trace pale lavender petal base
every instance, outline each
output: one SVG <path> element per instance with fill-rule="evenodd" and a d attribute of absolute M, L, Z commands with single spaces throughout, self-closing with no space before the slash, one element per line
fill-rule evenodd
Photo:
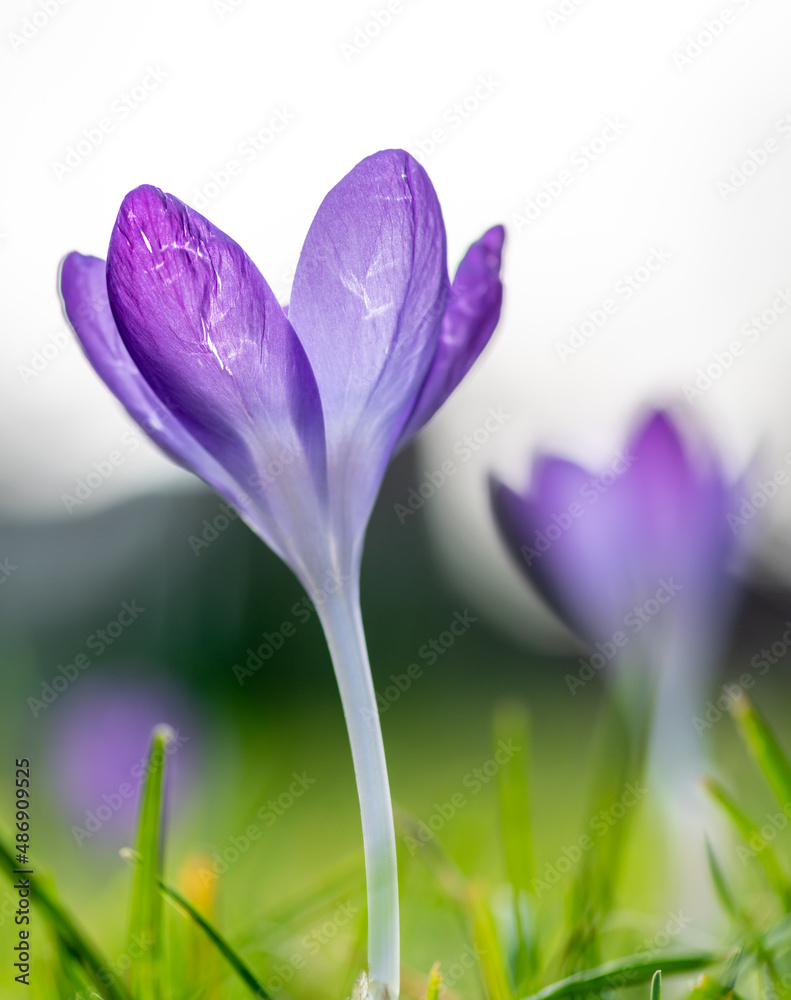
<path fill-rule="evenodd" d="M 333 513 L 341 548 L 357 552 L 385 469 L 436 349 L 442 315 L 437 303 L 445 299 L 447 285 L 445 230 L 436 194 L 423 168 L 404 151 L 387 150 L 361 161 L 324 199 L 307 235 L 296 271 L 288 315 L 306 350 L 319 387 L 325 416 Z"/>

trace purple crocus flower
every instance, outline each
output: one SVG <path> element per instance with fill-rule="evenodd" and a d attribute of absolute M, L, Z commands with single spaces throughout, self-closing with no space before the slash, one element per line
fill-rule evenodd
<path fill-rule="evenodd" d="M 576 674 L 568 674 L 565 681 L 573 694 L 611 661 L 631 675 L 642 663 L 647 669 L 637 684 L 644 696 L 657 684 L 657 733 L 666 737 L 671 727 L 678 759 L 687 753 L 692 726 L 679 710 L 683 705 L 694 710 L 727 630 L 723 626 L 732 591 L 728 570 L 735 554 L 734 536 L 726 520 L 734 495 L 714 452 L 704 444 L 694 455 L 667 412 L 652 413 L 606 471 L 596 474 L 556 456 L 540 458 L 533 468 L 530 485 L 520 493 L 492 477 L 491 496 L 497 527 L 513 559 L 560 618 L 588 645 L 591 655 Z M 661 718 L 663 711 L 671 714 L 666 726 Z"/>
<path fill-rule="evenodd" d="M 102 674 L 82 682 L 86 687 L 78 701 L 68 700 L 56 708 L 53 738 L 53 782 L 69 815 L 72 833 L 78 846 L 96 842 L 127 843 L 133 831 L 141 786 L 146 772 L 148 752 L 152 730 L 165 719 L 173 723 L 176 739 L 172 742 L 168 768 L 169 799 L 177 804 L 196 781 L 196 735 L 201 729 L 194 709 L 183 691 L 169 683 L 134 680 Z"/>
<path fill-rule="evenodd" d="M 250 526 L 290 565 L 309 592 L 330 594 L 318 607 L 332 655 L 348 725 L 360 797 L 369 894 L 369 957 L 372 994 L 396 1000 L 399 989 L 398 909 L 393 826 L 384 755 L 359 608 L 359 573 L 365 529 L 391 455 L 432 417 L 479 356 L 498 322 L 502 293 L 499 272 L 504 229 L 491 228 L 466 254 L 451 285 L 447 276 L 445 228 L 436 194 L 424 169 L 405 151 L 387 150 L 364 159 L 327 194 L 310 227 L 296 272 L 287 315 L 254 264 L 236 243 L 177 198 L 145 185 L 125 197 L 111 237 L 107 261 L 71 253 L 62 264 L 61 285 L 65 310 L 92 365 L 133 416 L 173 459 L 195 472 L 237 508 Z"/>

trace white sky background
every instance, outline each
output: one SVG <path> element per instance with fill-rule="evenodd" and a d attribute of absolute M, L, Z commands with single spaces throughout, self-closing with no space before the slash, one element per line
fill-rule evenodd
<path fill-rule="evenodd" d="M 421 468 L 431 471 L 450 458 L 459 470 L 415 516 L 431 518 L 455 581 L 477 608 L 524 614 L 529 599 L 495 541 L 486 506 L 485 477 L 491 468 L 521 485 L 534 448 L 558 450 L 595 466 L 609 465 L 642 405 L 671 402 L 713 432 L 734 470 L 758 454 L 754 480 L 784 468 L 791 445 L 791 309 L 750 343 L 740 329 L 791 285 L 791 11 L 788 0 L 662 1 L 572 0 L 390 0 L 390 22 L 364 49 L 350 50 L 358 31 L 387 2 L 265 2 L 54 0 L 5 0 L 0 28 L 0 132 L 6 141 L 0 202 L 0 310 L 4 363 L 0 372 L 0 506 L 7 514 L 69 518 L 138 492 L 188 480 L 150 445 L 130 446 L 129 420 L 64 331 L 55 285 L 58 260 L 71 249 L 103 256 L 122 196 L 140 183 L 151 182 L 194 204 L 246 248 L 276 291 L 285 298 L 302 241 L 322 196 L 357 161 L 379 148 L 401 146 L 421 155 L 444 207 L 452 268 L 470 242 L 496 221 L 507 224 L 507 303 L 497 339 L 477 370 L 422 439 Z M 791 577 L 791 488 L 789 484 L 766 506 L 763 560 L 772 571 Z M 60 496 L 115 450 L 124 460 L 79 513 L 69 515 Z M 743 356 L 692 403 L 682 389 L 735 339 L 745 343 Z M 557 346 L 610 296 L 619 308 L 576 353 L 560 358 Z M 455 441 L 483 425 L 490 407 L 503 409 L 509 418 L 470 461 L 453 448 Z M 669 258 L 627 302 L 615 293 L 617 283 L 644 263 L 655 247 Z M 717 184 L 770 138 L 770 153 L 738 192 L 726 196 Z M 571 181 L 534 222 L 519 225 L 518 214 L 565 168 Z M 263 151 L 244 159 L 238 147 L 276 117 L 292 119 Z M 102 129 L 107 133 L 67 174 L 55 168 L 84 135 Z M 196 196 L 231 159 L 243 168 L 217 196 L 196 204 Z M 622 131 L 593 162 L 582 149 L 602 133 L 609 119 Z M 487 96 L 461 121 L 451 107 L 473 94 L 485 79 Z M 705 45 L 682 65 L 677 57 L 700 32 Z M 123 99 L 146 82 L 151 89 L 132 110 Z M 425 141 L 439 127 L 447 138 L 428 156 Z M 414 517 L 401 526 L 394 512 L 393 531 L 410 531 Z"/>

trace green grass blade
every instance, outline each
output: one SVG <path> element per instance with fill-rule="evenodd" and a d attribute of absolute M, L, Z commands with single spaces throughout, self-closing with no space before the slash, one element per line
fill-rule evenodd
<path fill-rule="evenodd" d="M 130 967 L 130 987 L 136 1000 L 159 1000 L 162 978 L 162 902 L 159 887 L 161 872 L 162 819 L 165 764 L 168 748 L 175 735 L 168 726 L 160 726 L 155 729 L 152 735 L 142 795 L 136 843 L 137 863 L 133 870 L 130 922 L 130 954 L 140 954 Z"/>
<path fill-rule="evenodd" d="M 364 895 L 364 883 L 360 872 L 359 857 L 355 854 L 351 863 L 345 861 L 328 873 L 326 880 L 317 888 L 283 903 L 267 914 L 267 921 L 281 928 L 280 935 L 287 937 L 292 933 L 291 929 L 294 925 L 307 926 L 317 917 L 325 912 L 329 904 L 336 902 L 341 896 Z M 273 940 L 277 940 L 279 935 L 278 930 L 272 929 L 269 935 Z"/>
<path fill-rule="evenodd" d="M 162 894 L 176 903 L 196 924 L 207 936 L 252 993 L 263 1000 L 271 1000 L 271 996 L 239 955 L 210 923 L 183 895 L 173 888 L 160 881 L 159 888 Z"/>
<path fill-rule="evenodd" d="M 710 843 L 707 837 L 706 842 L 706 853 L 710 872 L 717 896 L 721 904 L 730 917 L 735 920 L 740 919 L 740 911 L 728 886 L 721 868 L 717 860 Z"/>
<path fill-rule="evenodd" d="M 650 1000 L 661 1000 L 662 994 L 662 975 L 661 970 L 656 970 L 651 981 L 650 994 Z"/>
<path fill-rule="evenodd" d="M 632 785 L 641 786 L 650 727 L 651 689 L 642 690 L 636 679 L 645 675 L 639 663 L 622 665 L 615 678 L 598 721 L 591 751 L 592 765 L 591 792 L 584 818 L 586 831 L 593 817 L 612 808 Z M 571 973 L 598 965 L 602 959 L 601 933 L 604 915 L 612 911 L 625 861 L 629 853 L 637 810 L 630 808 L 625 816 L 609 828 L 606 836 L 596 838 L 594 848 L 585 852 L 567 896 L 569 930 L 563 952 L 561 972 Z"/>
<path fill-rule="evenodd" d="M 751 841 L 759 840 L 762 846 L 759 851 L 750 850 L 763 867 L 770 884 L 781 900 L 787 913 L 791 908 L 791 885 L 772 847 L 764 841 L 758 828 L 754 823 L 740 808 L 725 787 L 711 777 L 704 779 L 704 787 L 713 800 L 718 804 L 749 847 Z"/>
<path fill-rule="evenodd" d="M 475 941 L 481 956 L 481 971 L 489 1000 L 511 1000 L 511 992 L 506 971 L 502 961 L 503 952 L 498 938 L 494 920 L 487 904 L 484 887 L 479 883 L 469 886 L 467 906 L 474 930 Z"/>
<path fill-rule="evenodd" d="M 739 694 L 731 708 L 731 712 L 736 722 L 741 736 L 748 749 L 763 773 L 782 808 L 791 805 L 791 766 L 770 728 L 757 709 L 744 694 Z"/>
<path fill-rule="evenodd" d="M 706 848 L 709 867 L 717 895 L 723 907 L 733 920 L 742 927 L 746 937 L 745 947 L 754 952 L 756 956 L 764 965 L 772 981 L 779 986 L 781 978 L 777 970 L 775 960 L 766 947 L 748 912 L 743 909 L 738 903 L 735 896 L 728 886 L 721 868 L 707 839 Z"/>
<path fill-rule="evenodd" d="M 764 940 L 767 948 L 772 951 L 777 951 L 781 950 L 786 951 L 791 943 L 791 916 L 787 916 L 772 927 L 765 935 Z"/>
<path fill-rule="evenodd" d="M 514 958 L 514 978 L 519 990 L 533 988 L 540 964 L 540 959 L 535 925 L 525 928 L 521 903 L 524 897 L 533 897 L 535 869 L 532 836 L 529 772 L 530 725 L 528 712 L 521 705 L 507 705 L 495 712 L 493 730 L 495 750 L 503 743 L 519 747 L 522 752 L 511 757 L 499 770 L 498 783 L 502 842 L 507 877 L 513 889 L 513 905 L 518 944 Z"/>
<path fill-rule="evenodd" d="M 432 968 L 430 974 L 426 1000 L 439 1000 L 442 978 L 439 963 L 436 963 Z"/>
<path fill-rule="evenodd" d="M 49 924 L 54 934 L 59 948 L 72 957 L 89 980 L 95 984 L 99 993 L 108 1000 L 131 1000 L 123 985 L 114 976 L 111 985 L 106 985 L 102 980 L 108 978 L 106 972 L 111 967 L 109 961 L 93 946 L 79 929 L 72 918 L 40 876 L 33 876 L 35 880 L 35 890 L 31 896 L 33 905 L 37 906 Z M 0 835 L 0 866 L 14 883 L 19 876 L 14 873 L 16 868 L 15 853 L 4 835 Z"/>
<path fill-rule="evenodd" d="M 77 998 L 88 997 L 92 998 L 98 996 L 92 987 L 82 967 L 75 961 L 74 957 L 64 946 L 59 937 L 53 936 L 54 949 L 58 960 L 51 962 L 52 984 L 56 991 L 54 995 L 58 997 L 70 997 Z M 44 991 L 46 995 L 48 984 Z"/>
<path fill-rule="evenodd" d="M 655 955 L 649 958 L 634 956 L 601 965 L 596 968 L 576 973 L 533 994 L 524 1000 L 554 1000 L 586 993 L 618 989 L 650 982 L 658 968 L 666 976 L 704 969 L 722 960 L 723 956 L 712 952 L 698 952 L 678 955 Z"/>

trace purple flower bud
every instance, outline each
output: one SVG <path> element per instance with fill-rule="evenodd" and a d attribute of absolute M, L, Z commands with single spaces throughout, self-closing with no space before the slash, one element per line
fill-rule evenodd
<path fill-rule="evenodd" d="M 389 149 L 362 160 L 323 200 L 304 242 L 286 315 L 260 272 L 239 245 L 178 199 L 146 185 L 125 197 L 113 231 L 107 261 L 72 253 L 62 263 L 61 285 L 65 311 L 95 369 L 148 434 L 176 461 L 194 471 L 235 506 L 259 535 L 289 563 L 307 587 L 315 586 L 330 569 L 356 573 L 368 519 L 391 454 L 432 417 L 482 352 L 499 318 L 502 293 L 499 271 L 504 229 L 495 226 L 468 250 L 451 287 L 447 274 L 444 224 L 436 194 L 423 168 L 406 152 Z"/>
<path fill-rule="evenodd" d="M 62 262 L 61 285 L 65 311 L 95 369 L 128 410 L 167 454 L 208 482 L 291 567 L 311 594 L 330 578 L 344 585 L 318 609 L 329 642 L 348 725 L 360 796 L 368 881 L 371 993 L 375 1000 L 396 1000 L 399 992 L 398 910 L 395 841 L 384 754 L 359 611 L 359 571 L 365 530 L 392 452 L 427 423 L 471 367 L 490 338 L 499 317 L 502 295 L 499 273 L 504 230 L 495 226 L 468 250 L 451 286 L 447 273 L 445 228 L 437 196 L 425 171 L 406 151 L 386 150 L 364 159 L 327 194 L 312 223 L 299 259 L 287 315 L 244 250 L 194 210 L 152 186 L 139 187 L 124 198 L 111 238 L 107 261 L 72 253 Z"/>
<path fill-rule="evenodd" d="M 651 660 L 675 658 L 682 647 L 693 658 L 704 650 L 710 659 L 714 635 L 722 632 L 721 612 L 731 590 L 727 568 L 735 552 L 734 536 L 726 519 L 734 494 L 713 451 L 705 447 L 693 456 L 668 414 L 657 411 L 639 429 L 608 470 L 598 475 L 558 457 L 542 457 L 535 463 L 529 487 L 519 493 L 492 477 L 491 496 L 497 526 L 513 559 L 560 618 L 588 644 L 610 659 L 627 646 L 632 659 L 636 648 Z"/>

